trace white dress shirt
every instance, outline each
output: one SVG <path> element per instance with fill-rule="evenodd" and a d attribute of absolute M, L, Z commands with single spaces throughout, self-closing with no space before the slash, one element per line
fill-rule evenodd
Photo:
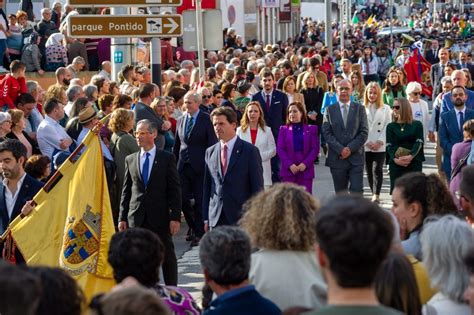
<path fill-rule="evenodd" d="M 55 149 L 61 150 L 60 145 L 61 140 L 66 139 L 72 140 L 71 139 L 63 127 L 55 120 L 48 116 L 46 116 L 44 120 L 39 124 L 37 132 L 37 139 L 40 151 L 44 155 L 51 158 Z"/>
<path fill-rule="evenodd" d="M 154 144 L 153 148 L 148 151 L 146 151 L 142 148 L 141 147 L 140 154 L 140 174 L 142 174 L 143 166 L 145 162 L 146 157 L 146 153 L 149 153 L 149 158 L 148 156 L 149 161 L 148 178 L 149 181 L 150 177 L 153 164 L 155 159 L 156 153 L 156 147 Z"/>
<path fill-rule="evenodd" d="M 8 218 L 11 219 L 11 216 L 16 202 L 18 197 L 19 192 L 21 188 L 23 182 L 26 176 L 26 172 L 19 180 L 17 183 L 17 188 L 15 193 L 13 195 L 8 186 L 8 179 L 6 178 L 3 179 L 3 184 L 5 188 L 5 201 L 8 214 Z"/>

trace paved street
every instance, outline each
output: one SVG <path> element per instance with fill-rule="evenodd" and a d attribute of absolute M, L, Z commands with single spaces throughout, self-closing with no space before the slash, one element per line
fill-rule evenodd
<path fill-rule="evenodd" d="M 179 286 L 188 290 L 200 304 L 201 298 L 201 290 L 204 279 L 200 268 L 198 252 L 200 248 L 196 247 L 190 248 L 189 243 L 185 241 L 185 235 L 188 227 L 184 224 L 179 235 L 175 239 L 176 250 L 178 257 Z M 320 200 L 322 204 L 328 201 L 334 194 L 333 182 L 328 168 L 324 164 L 324 158 L 322 158 L 320 164 L 316 166 L 316 178 L 313 184 L 313 195 Z M 436 167 L 434 157 L 434 144 L 428 143 L 425 147 L 425 154 L 426 160 L 424 163 L 424 172 L 429 173 L 436 172 Z M 385 176 L 381 197 L 381 206 L 389 210 L 392 204 L 389 192 L 389 183 L 388 176 Z M 365 183 L 364 196 L 370 199 L 371 195 L 366 178 L 365 177 Z"/>

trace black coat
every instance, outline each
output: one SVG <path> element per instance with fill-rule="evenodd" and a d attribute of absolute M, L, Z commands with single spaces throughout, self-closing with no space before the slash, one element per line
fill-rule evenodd
<path fill-rule="evenodd" d="M 122 192 L 119 220 L 128 222 L 129 227 L 146 227 L 156 233 L 161 233 L 169 231 L 169 220 L 180 221 L 181 215 L 181 188 L 174 155 L 168 152 L 157 149 L 156 153 L 149 176 L 148 184 L 145 188 L 140 171 L 140 152 L 135 153 L 128 156 L 125 161 L 125 174 Z"/>
<path fill-rule="evenodd" d="M 324 94 L 324 92 L 321 87 L 316 88 L 305 89 L 301 90 L 302 95 L 303 93 L 307 113 L 313 111 L 317 113 L 316 121 L 308 118 L 308 123 L 312 125 L 322 126 L 323 120 L 323 116 L 321 112 L 322 105 Z"/>

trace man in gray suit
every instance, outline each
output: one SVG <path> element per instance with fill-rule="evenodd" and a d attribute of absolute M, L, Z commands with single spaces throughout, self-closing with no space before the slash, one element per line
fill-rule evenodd
<path fill-rule="evenodd" d="M 155 112 L 150 106 L 156 96 L 155 93 L 155 86 L 152 84 L 143 84 L 139 90 L 139 101 L 135 106 L 134 110 L 135 116 L 135 123 L 145 119 L 149 120 L 156 125 L 158 132 L 157 136 L 155 139 L 155 144 L 157 148 L 163 150 L 165 142 L 164 134 L 168 131 L 172 124 L 167 123 L 165 124 L 164 122 Z"/>
<path fill-rule="evenodd" d="M 336 193 L 351 191 L 351 193 L 363 193 L 364 148 L 364 144 L 368 136 L 368 126 L 365 108 L 360 104 L 349 101 L 352 90 L 352 84 L 347 80 L 343 80 L 338 83 L 336 90 L 338 98 L 338 102 L 326 108 L 322 129 L 324 137 L 328 145 L 329 149 L 326 165 L 330 167 Z"/>

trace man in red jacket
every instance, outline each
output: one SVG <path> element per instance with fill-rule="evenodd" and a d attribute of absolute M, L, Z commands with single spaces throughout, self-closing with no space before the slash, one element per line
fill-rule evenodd
<path fill-rule="evenodd" d="M 25 74 L 26 66 L 23 62 L 16 60 L 10 64 L 10 69 L 11 73 L 6 75 L 0 82 L 0 104 L 2 111 L 15 108 L 15 102 L 17 98 L 20 94 L 28 92 L 26 84 Z"/>

